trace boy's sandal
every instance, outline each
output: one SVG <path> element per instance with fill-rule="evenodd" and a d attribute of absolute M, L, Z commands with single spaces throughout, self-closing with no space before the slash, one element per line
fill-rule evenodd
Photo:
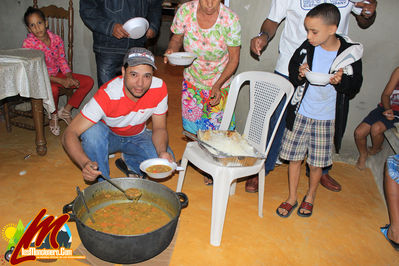
<path fill-rule="evenodd" d="M 72 116 L 70 111 L 65 110 L 63 106 L 58 112 L 58 118 L 63 120 L 68 126 L 72 120 Z"/>
<path fill-rule="evenodd" d="M 58 124 L 58 117 L 56 113 L 52 113 L 54 114 L 51 114 L 51 119 L 49 123 L 49 127 L 52 134 L 56 136 L 59 136 L 60 134 L 60 128 Z"/>
<path fill-rule="evenodd" d="M 294 205 L 292 205 L 286 202 L 281 203 L 279 207 L 276 210 L 277 215 L 283 218 L 288 218 L 291 214 L 294 209 L 298 206 L 298 202 L 296 201 Z M 280 208 L 286 210 L 287 212 L 288 213 L 284 215 L 279 212 L 279 210 Z"/>
<path fill-rule="evenodd" d="M 312 214 L 313 208 L 313 204 L 310 203 L 305 201 L 306 195 L 305 195 L 299 208 L 298 207 L 297 215 L 301 217 L 310 217 Z M 299 212 L 302 210 L 306 210 L 311 211 L 308 213 L 303 213 Z"/>
<path fill-rule="evenodd" d="M 126 177 L 143 178 L 145 177 L 141 176 L 133 171 L 128 169 L 128 167 L 124 161 L 120 158 L 115 161 L 115 163 L 116 167 L 124 173 Z"/>

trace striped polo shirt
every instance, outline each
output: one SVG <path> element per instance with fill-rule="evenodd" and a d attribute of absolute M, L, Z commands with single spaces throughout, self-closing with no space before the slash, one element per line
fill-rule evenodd
<path fill-rule="evenodd" d="M 159 78 L 153 77 L 150 88 L 143 97 L 139 98 L 137 103 L 128 98 L 124 89 L 124 82 L 122 76 L 118 76 L 102 86 L 88 103 L 82 108 L 81 113 L 85 118 L 94 123 L 101 121 L 107 125 L 115 134 L 122 136 L 132 136 L 140 133 L 146 128 L 146 122 L 153 114 L 157 115 L 161 115 L 166 113 L 168 109 L 167 101 L 168 97 L 166 84 Z"/>

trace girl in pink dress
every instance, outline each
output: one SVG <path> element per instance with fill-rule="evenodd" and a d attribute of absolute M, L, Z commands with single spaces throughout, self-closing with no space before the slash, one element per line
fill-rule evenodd
<path fill-rule="evenodd" d="M 40 9 L 29 7 L 24 15 L 24 21 L 28 29 L 29 33 L 22 46 L 24 48 L 29 48 L 43 51 L 45 56 L 45 60 L 51 84 L 56 110 L 56 111 L 51 114 L 50 127 L 51 132 L 57 136 L 60 134 L 60 128 L 58 124 L 58 119 L 62 119 L 68 124 L 72 121 L 71 112 L 72 108 L 78 108 L 81 103 L 89 91 L 92 89 L 94 82 L 92 78 L 88 76 L 79 74 L 71 73 L 71 70 L 65 58 L 64 46 L 62 38 L 48 30 L 47 29 L 48 23 L 43 13 Z M 57 110 L 59 94 L 59 87 L 74 89 L 75 91 L 65 106 L 58 111 Z"/>

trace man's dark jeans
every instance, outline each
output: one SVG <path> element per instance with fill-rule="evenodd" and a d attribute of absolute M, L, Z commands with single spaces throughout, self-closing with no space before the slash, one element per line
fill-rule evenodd
<path fill-rule="evenodd" d="M 124 54 L 112 53 L 97 53 L 96 51 L 95 55 L 97 68 L 97 72 L 98 88 L 105 83 L 114 78 L 121 73 L 121 70 L 123 63 Z"/>

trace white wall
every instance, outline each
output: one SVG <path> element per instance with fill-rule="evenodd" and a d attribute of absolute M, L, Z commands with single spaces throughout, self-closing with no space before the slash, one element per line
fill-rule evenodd
<path fill-rule="evenodd" d="M 399 35 L 397 19 L 399 12 L 399 5 L 397 0 L 379 0 L 377 10 L 377 18 L 375 24 L 366 30 L 360 29 L 352 17 L 350 35 L 352 39 L 363 43 L 365 48 L 363 60 L 363 69 L 364 81 L 361 91 L 351 103 L 348 124 L 344 139 L 343 152 L 355 149 L 353 138 L 353 131 L 363 118 L 380 100 L 381 93 L 393 69 L 399 65 Z M 249 40 L 259 32 L 261 24 L 268 14 L 271 0 L 229 0 L 230 7 L 239 15 L 242 26 L 242 45 L 240 63 L 238 71 L 256 70 L 273 71 L 277 56 L 279 36 L 283 25 L 280 26 L 277 34 L 258 61 L 249 56 Z M 0 49 L 7 49 L 20 47 L 26 35 L 26 30 L 22 20 L 23 15 L 28 6 L 32 4 L 32 0 L 0 0 Z M 96 82 L 96 75 L 94 55 L 92 49 L 92 37 L 91 33 L 81 20 L 79 14 L 79 0 L 74 0 L 75 17 L 74 48 L 74 71 L 92 76 Z M 40 6 L 53 3 L 67 8 L 68 0 L 38 0 Z M 239 99 L 245 104 L 245 95 Z M 246 107 L 239 106 L 238 112 Z M 96 84 L 93 93 L 97 87 Z"/>

